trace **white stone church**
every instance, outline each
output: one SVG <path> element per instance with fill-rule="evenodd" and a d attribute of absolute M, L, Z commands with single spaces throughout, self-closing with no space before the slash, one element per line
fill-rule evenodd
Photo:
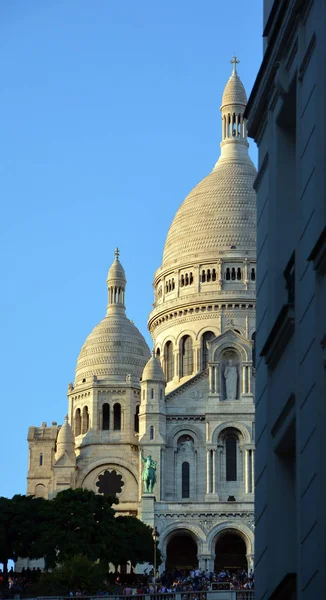
<path fill-rule="evenodd" d="M 154 348 L 152 355 L 142 335 L 125 313 L 126 276 L 117 251 L 107 276 L 108 302 L 105 316 L 86 339 L 78 357 L 74 383 L 68 385 L 68 415 L 64 424 L 29 428 L 28 437 L 29 451 L 28 494 L 50 498 L 59 491 L 68 488 L 84 487 L 103 494 L 116 494 L 119 499 L 118 513 L 135 515 L 158 530 L 163 562 L 161 568 L 190 567 L 198 564 L 200 568 L 238 567 L 251 568 L 253 564 L 254 542 L 254 370 L 256 243 L 255 168 L 249 157 L 246 124 L 243 116 L 247 101 L 245 90 L 237 72 L 237 61 L 234 57 L 232 74 L 224 89 L 221 110 L 222 131 L 221 154 L 212 172 L 193 189 L 178 209 L 167 235 L 161 265 L 154 275 L 154 304 L 148 322 Z M 156 482 L 152 494 L 145 493 L 141 477 L 143 465 L 139 451 L 156 461 Z"/>

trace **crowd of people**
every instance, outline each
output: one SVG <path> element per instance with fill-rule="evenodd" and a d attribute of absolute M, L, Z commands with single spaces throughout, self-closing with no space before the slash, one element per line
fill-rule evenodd
<path fill-rule="evenodd" d="M 27 594 L 29 588 L 40 579 L 41 572 L 42 571 L 38 568 L 29 569 L 31 568 L 24 569 L 19 573 L 15 572 L 12 567 L 8 572 L 8 587 L 9 597 L 13 598 L 17 597 L 18 598 L 22 596 Z M 0 593 L 1 597 L 6 594 L 3 589 L 4 578 L 3 573 L 0 569 Z"/>
<path fill-rule="evenodd" d="M 206 592 L 218 590 L 242 590 L 247 591 L 254 590 L 254 574 L 252 570 L 248 574 L 245 569 L 233 570 L 224 569 L 213 571 L 201 571 L 198 567 L 188 570 L 176 569 L 171 571 L 167 570 L 155 579 L 153 572 L 148 576 L 136 576 L 138 582 L 131 582 L 126 584 L 126 579 L 121 574 L 116 574 L 115 582 L 108 583 L 105 589 L 98 589 L 96 596 L 122 595 L 126 596 L 135 595 L 142 597 L 153 594 L 161 594 L 162 600 L 173 600 L 169 594 L 178 593 L 183 593 L 182 600 L 207 600 Z M 8 572 L 9 590 L 9 597 L 14 598 L 25 596 L 30 586 L 38 580 L 41 573 L 40 569 L 23 569 L 22 573 L 16 573 L 12 570 Z M 68 592 L 67 596 L 84 596 L 88 595 L 86 590 L 75 592 Z M 0 584 L 4 576 L 0 570 Z"/>
<path fill-rule="evenodd" d="M 223 569 L 219 571 L 201 571 L 198 567 L 190 570 L 184 570 L 176 569 L 173 571 L 164 571 L 160 577 L 156 580 L 152 579 L 151 583 L 144 585 L 141 584 L 137 587 L 136 594 L 140 596 L 147 594 L 159 593 L 166 596 L 171 593 L 179 592 L 188 593 L 195 592 L 195 596 L 200 600 L 204 600 L 204 596 L 205 592 L 217 590 L 254 590 L 254 574 L 251 569 L 249 573 L 244 569 L 233 570 Z M 135 591 L 130 586 L 126 586 L 123 591 L 123 595 L 128 595 L 135 594 Z"/>

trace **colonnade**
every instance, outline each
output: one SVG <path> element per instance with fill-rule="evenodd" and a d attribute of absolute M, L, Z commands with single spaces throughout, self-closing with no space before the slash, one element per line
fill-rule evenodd
<path fill-rule="evenodd" d="M 206 494 L 213 494 L 218 496 L 218 483 L 225 483 L 224 475 L 223 460 L 225 460 L 224 447 L 223 445 L 218 445 L 217 447 L 213 447 L 206 450 Z M 255 450 L 253 445 L 248 444 L 241 447 L 240 452 L 243 458 L 243 470 L 244 494 L 254 494 L 254 485 L 255 469 L 254 465 L 255 461 Z M 240 477 L 236 478 L 239 482 Z"/>

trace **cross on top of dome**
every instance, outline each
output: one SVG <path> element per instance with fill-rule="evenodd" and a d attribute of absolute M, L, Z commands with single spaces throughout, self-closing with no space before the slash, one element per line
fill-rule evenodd
<path fill-rule="evenodd" d="M 120 252 L 118 248 L 119 247 L 116 247 L 115 251 L 114 255 L 115 254 L 116 259 L 119 259 Z"/>
<path fill-rule="evenodd" d="M 240 60 L 234 55 L 230 62 L 232 65 L 233 63 L 233 73 L 237 73 L 237 70 L 236 65 L 240 63 Z"/>

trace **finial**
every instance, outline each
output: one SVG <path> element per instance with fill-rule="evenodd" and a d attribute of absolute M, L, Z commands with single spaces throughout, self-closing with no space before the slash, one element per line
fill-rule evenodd
<path fill-rule="evenodd" d="M 231 61 L 230 62 L 232 65 L 233 63 L 233 73 L 237 74 L 237 70 L 236 65 L 239 64 L 240 60 L 239 61 L 235 55 L 234 55 Z"/>
<path fill-rule="evenodd" d="M 68 415 L 66 415 L 64 419 L 64 424 L 68 424 Z"/>
<path fill-rule="evenodd" d="M 118 261 L 120 253 L 120 252 L 118 248 L 119 247 L 116 247 L 115 252 L 115 256 Z"/>

